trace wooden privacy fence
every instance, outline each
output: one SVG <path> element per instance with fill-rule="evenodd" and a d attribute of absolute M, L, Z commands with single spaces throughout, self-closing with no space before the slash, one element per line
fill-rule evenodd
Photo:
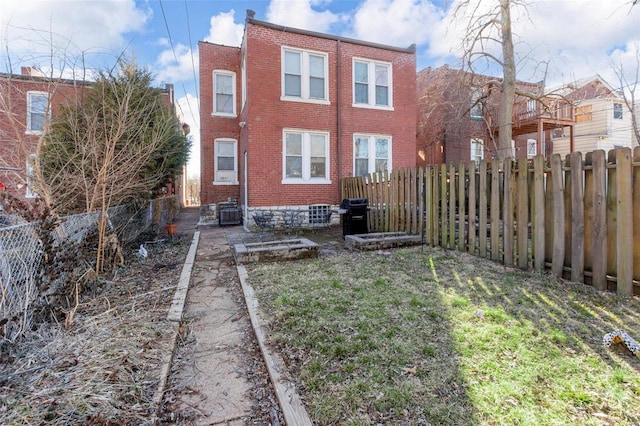
<path fill-rule="evenodd" d="M 564 161 L 558 153 L 546 159 L 541 156 L 529 159 L 486 161 L 403 169 L 344 179 L 341 184 L 343 198 L 367 198 L 369 202 L 368 225 L 372 232 L 404 232 L 423 235 L 425 243 L 466 252 L 525 269 L 532 268 L 539 271 L 549 267 L 554 275 L 589 284 L 600 290 L 609 289 L 623 295 L 640 294 L 640 146 L 633 151 L 629 147 L 610 151 L 608 157 L 604 151 L 595 151 L 584 156 L 578 152 L 567 155 Z"/>

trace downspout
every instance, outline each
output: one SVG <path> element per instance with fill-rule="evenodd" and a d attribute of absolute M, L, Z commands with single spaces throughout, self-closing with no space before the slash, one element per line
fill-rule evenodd
<path fill-rule="evenodd" d="M 338 179 L 338 203 L 340 203 L 342 195 L 341 191 L 342 171 L 342 160 L 341 162 L 342 154 L 341 148 L 342 132 L 341 101 L 341 41 L 337 39 L 337 82 L 336 80 L 337 88 L 337 157 Z"/>
<path fill-rule="evenodd" d="M 249 231 L 249 223 L 248 216 L 249 212 L 248 199 L 248 154 L 246 150 L 244 152 L 244 168 L 243 172 L 244 188 L 243 187 L 244 193 L 244 213 L 243 218 L 244 218 L 243 222 L 244 224 L 243 228 L 247 231 Z"/>

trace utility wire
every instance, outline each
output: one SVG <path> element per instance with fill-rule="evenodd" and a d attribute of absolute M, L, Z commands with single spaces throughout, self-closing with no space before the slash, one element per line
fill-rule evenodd
<path fill-rule="evenodd" d="M 194 80 L 196 84 L 195 83 L 196 96 L 198 111 L 199 113 L 199 92 L 198 88 L 199 82 L 196 74 L 196 70 L 193 51 L 193 45 L 191 35 L 190 23 L 187 0 L 184 0 L 186 16 L 190 51 L 192 67 Z"/>
<path fill-rule="evenodd" d="M 188 107 L 190 112 L 193 117 L 195 117 L 191 104 L 187 95 L 187 91 L 184 82 L 184 80 L 181 75 L 179 63 L 171 35 L 165 13 L 162 0 L 159 0 L 159 2 L 164 21 L 173 55 L 177 65 L 177 69 L 179 77 L 187 102 Z M 178 103 L 178 108 L 182 109 L 181 108 Z"/>

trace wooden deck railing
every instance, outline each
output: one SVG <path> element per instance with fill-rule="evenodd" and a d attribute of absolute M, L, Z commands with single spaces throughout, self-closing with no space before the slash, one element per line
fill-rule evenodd
<path fill-rule="evenodd" d="M 377 173 L 366 176 L 345 179 L 341 182 L 343 198 L 367 198 L 369 202 L 369 229 L 373 232 L 403 231 L 414 234 L 422 234 L 426 244 L 460 250 L 525 269 L 550 269 L 556 276 L 590 284 L 599 289 L 616 290 L 619 295 L 640 294 L 640 146 L 632 152 L 628 147 L 610 151 L 608 159 L 604 151 L 595 151 L 584 156 L 576 151 L 563 159 L 557 154 L 546 159 L 540 155 L 531 160 L 526 159 L 472 163 L 465 163 L 395 170 L 391 173 Z"/>

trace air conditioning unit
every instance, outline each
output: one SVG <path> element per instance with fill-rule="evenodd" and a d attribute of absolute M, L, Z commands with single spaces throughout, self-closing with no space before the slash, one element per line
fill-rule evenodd
<path fill-rule="evenodd" d="M 237 225 L 242 223 L 242 210 L 238 207 L 236 202 L 231 201 L 229 202 L 222 202 L 217 204 L 218 212 L 219 225 Z"/>

